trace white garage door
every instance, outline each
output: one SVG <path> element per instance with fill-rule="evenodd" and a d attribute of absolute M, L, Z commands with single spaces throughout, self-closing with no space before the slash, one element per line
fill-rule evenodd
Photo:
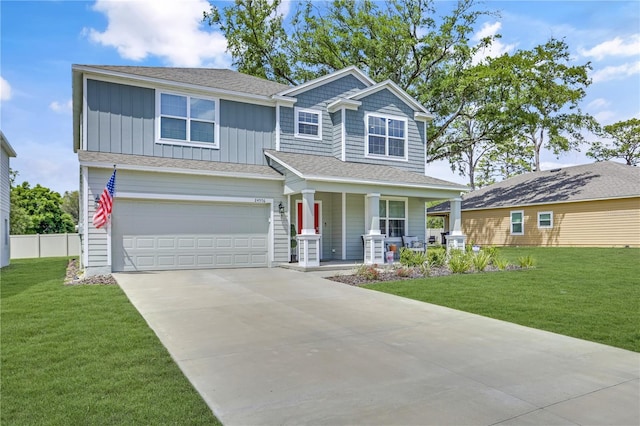
<path fill-rule="evenodd" d="M 113 271 L 129 271 L 252 267 L 268 267 L 268 247 L 269 213 L 268 205 L 183 202 L 173 202 L 126 200 L 115 200 L 112 233 Z"/>

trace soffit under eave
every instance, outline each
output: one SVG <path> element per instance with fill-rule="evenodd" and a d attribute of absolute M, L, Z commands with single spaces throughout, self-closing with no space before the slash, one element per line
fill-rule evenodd
<path fill-rule="evenodd" d="M 360 194 L 365 195 L 371 193 L 378 193 L 384 196 L 391 196 L 421 198 L 429 200 L 438 200 L 455 198 L 460 196 L 460 190 L 453 190 L 415 186 L 391 185 L 380 185 L 372 183 L 332 182 L 316 180 L 307 180 L 293 174 L 287 173 L 285 179 L 285 187 L 284 194 L 289 195 L 297 193 L 304 189 L 312 189 L 318 192 Z"/>

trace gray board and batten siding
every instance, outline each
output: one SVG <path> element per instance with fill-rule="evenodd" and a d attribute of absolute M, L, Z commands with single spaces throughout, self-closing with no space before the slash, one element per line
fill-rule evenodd
<path fill-rule="evenodd" d="M 187 141 L 184 145 L 172 145 L 156 143 L 155 132 L 155 105 L 156 93 L 153 89 L 88 79 L 87 84 L 87 133 L 86 150 L 171 158 L 265 165 L 263 149 L 274 149 L 275 139 L 275 111 L 273 107 L 250 104 L 221 99 L 219 101 L 220 133 L 219 148 L 190 147 Z"/>

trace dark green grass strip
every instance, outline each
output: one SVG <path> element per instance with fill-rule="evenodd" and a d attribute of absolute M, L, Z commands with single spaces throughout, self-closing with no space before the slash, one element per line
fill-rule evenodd
<path fill-rule="evenodd" d="M 532 255 L 536 261 L 535 269 L 517 271 L 459 275 L 375 284 L 366 286 L 372 289 L 549 331 L 640 352 L 640 249 L 610 248 L 503 248 L 499 252 L 514 263 L 519 256 Z"/>
<path fill-rule="evenodd" d="M 0 423 L 10 425 L 46 425 L 175 424 L 206 425 L 220 424 L 168 354 L 155 335 L 118 286 L 63 286 L 67 258 L 44 259 L 14 260 L 10 266 L 1 270 L 0 300 L 1 388 Z"/>

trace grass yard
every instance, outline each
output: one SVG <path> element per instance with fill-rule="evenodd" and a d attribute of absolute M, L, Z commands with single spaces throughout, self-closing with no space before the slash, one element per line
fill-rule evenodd
<path fill-rule="evenodd" d="M 168 424 L 213 425 L 220 424 L 201 398 L 181 372 L 161 343 L 118 286 L 67 286 L 63 284 L 67 262 L 64 258 L 13 260 L 10 266 L 2 269 L 0 286 L 1 400 L 0 424 L 12 425 L 71 424 L 94 425 L 123 424 Z"/>
<path fill-rule="evenodd" d="M 531 254 L 537 263 L 535 269 L 473 274 L 455 275 L 366 285 L 368 288 L 540 329 L 640 352 L 640 249 L 618 248 L 524 248 L 501 248 L 500 254 L 514 263 L 518 257 Z"/>

